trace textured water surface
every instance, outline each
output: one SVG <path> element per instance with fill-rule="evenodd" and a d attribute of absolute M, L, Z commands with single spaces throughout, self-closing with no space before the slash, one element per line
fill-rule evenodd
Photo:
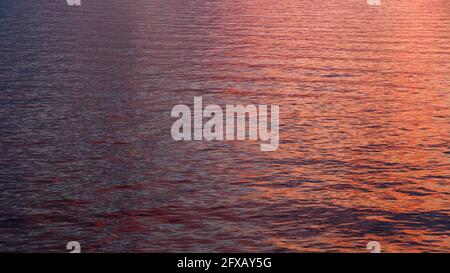
<path fill-rule="evenodd" d="M 383 251 L 450 251 L 450 0 L 382 0 L 382 6 L 371 7 L 363 0 L 150 0 L 118 1 L 82 0 L 82 7 L 68 7 L 64 1 L 1 0 L 0 9 L 0 251 L 65 251 L 67 241 L 78 240 L 86 252 L 114 251 L 225 252 L 233 251 L 284 252 L 332 251 L 366 252 L 365 246 L 369 240 L 380 241 Z M 280 104 L 280 146 L 276 152 L 260 152 L 258 142 L 174 142 L 170 136 L 172 106 L 179 104 L 192 104 L 194 96 L 203 96 L 204 104 Z"/>

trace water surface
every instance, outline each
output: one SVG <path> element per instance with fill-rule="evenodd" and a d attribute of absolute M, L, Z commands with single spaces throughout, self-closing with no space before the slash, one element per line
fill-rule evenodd
<path fill-rule="evenodd" d="M 417 252 L 427 251 L 448 252 L 450 223 L 450 2 L 446 0 L 383 0 L 381 6 L 371 7 L 363 0 L 283 0 L 152 0 L 118 1 L 82 0 L 82 7 L 68 7 L 64 1 L 44 1 L 2 0 L 0 6 L 0 251 L 64 252 L 67 241 L 78 240 L 85 252 L 228 252 L 232 251 L 283 252 L 335 251 L 366 252 L 367 241 L 378 240 L 384 251 Z M 178 104 L 193 104 L 193 96 L 203 96 L 204 104 L 280 104 L 280 148 L 274 152 L 260 152 L 258 142 L 174 142 L 170 135 L 172 107 Z"/>

